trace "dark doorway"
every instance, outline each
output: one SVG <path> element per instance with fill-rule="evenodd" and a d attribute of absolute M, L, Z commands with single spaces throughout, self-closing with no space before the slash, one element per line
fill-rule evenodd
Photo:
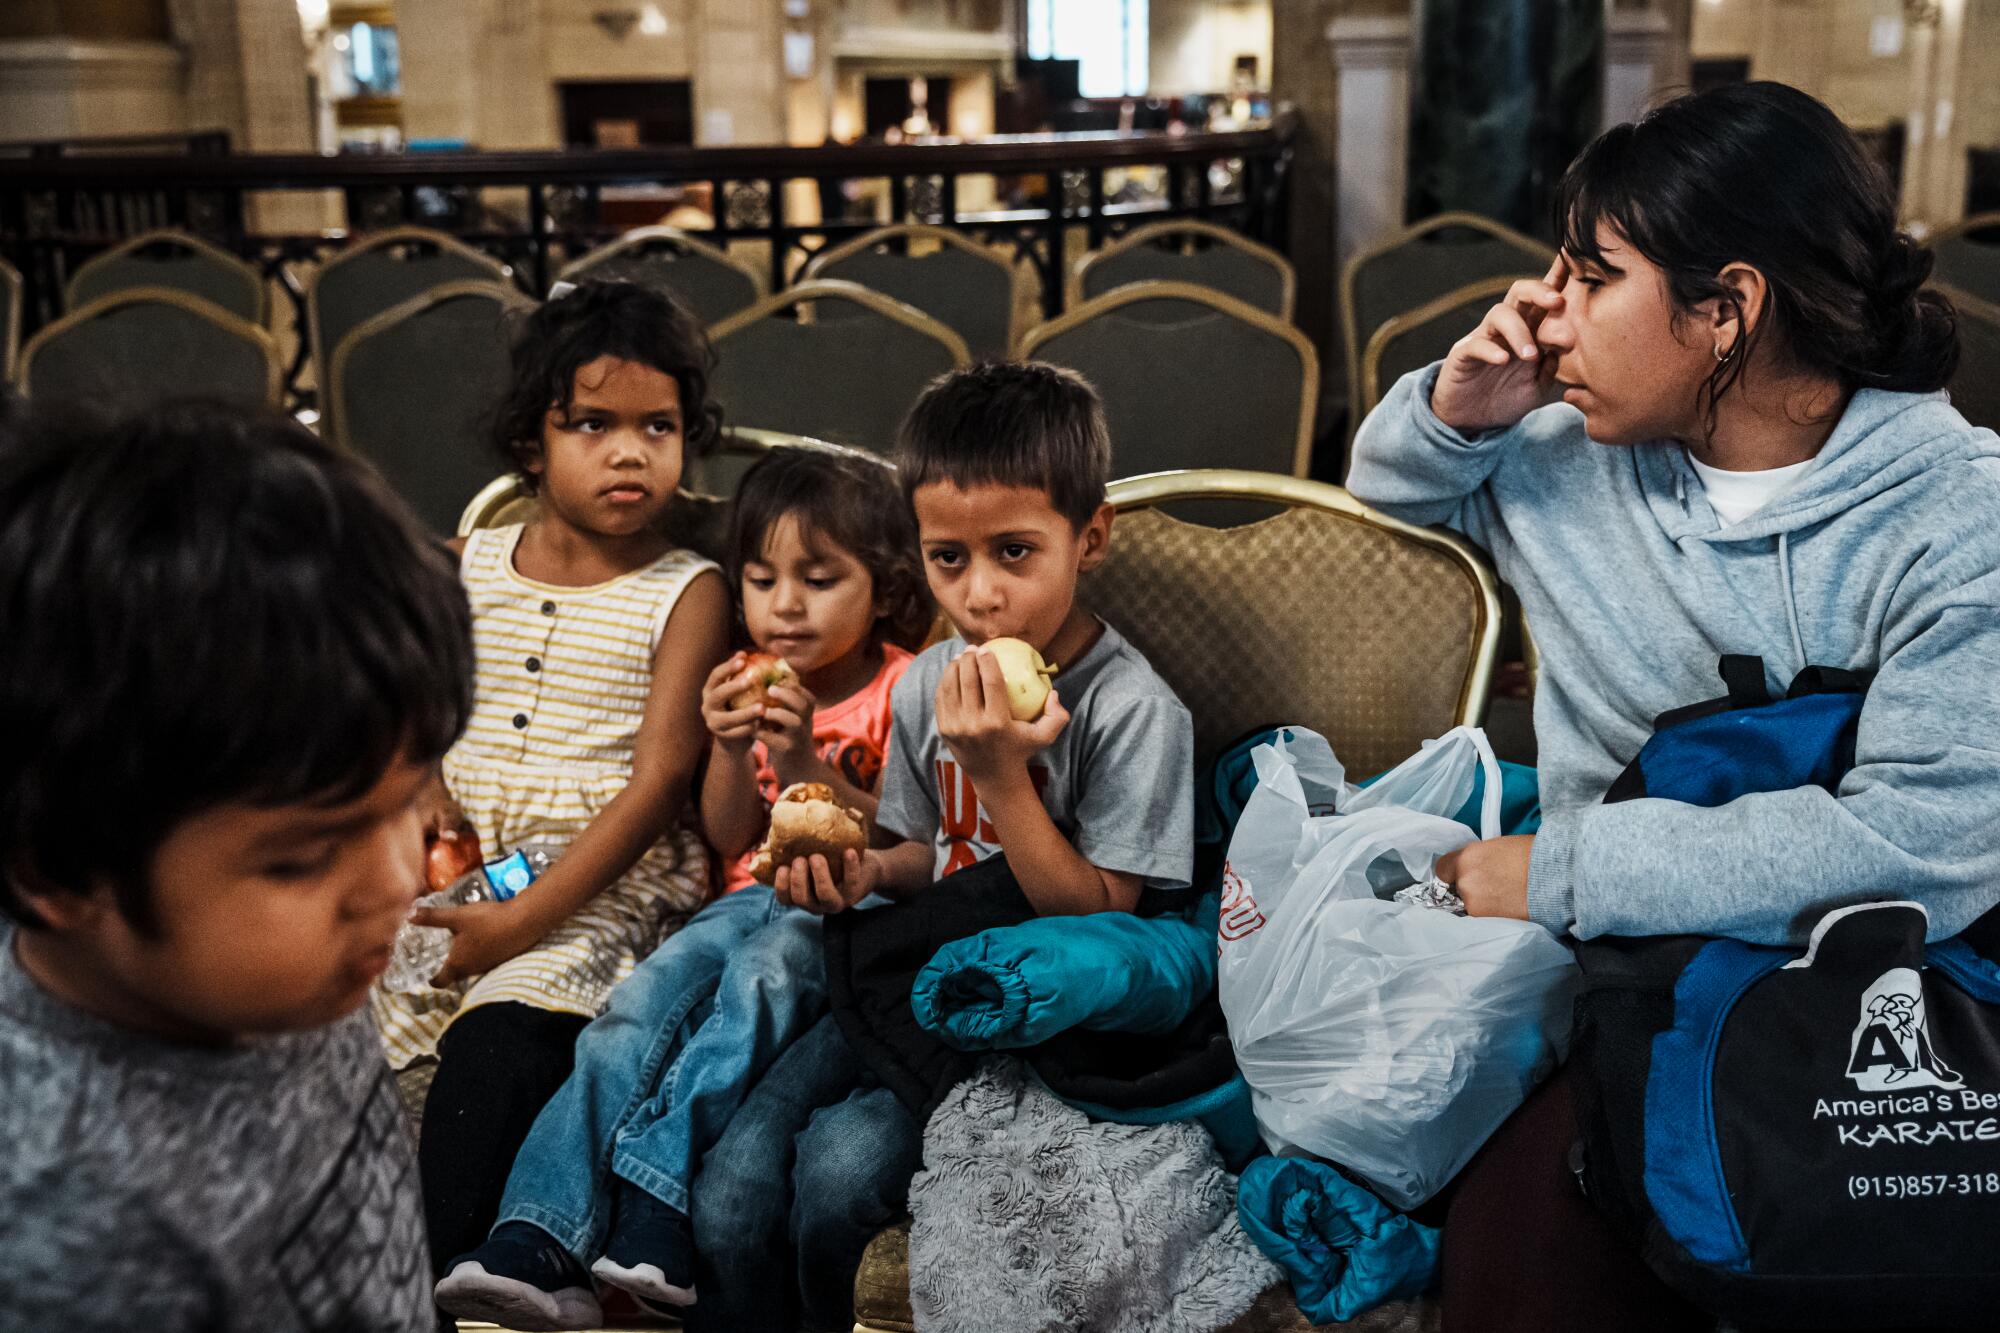
<path fill-rule="evenodd" d="M 631 148 L 693 144 L 692 85 L 686 80 L 619 82 L 566 82 L 558 85 L 562 111 L 564 142 L 569 147 Z"/>
<path fill-rule="evenodd" d="M 916 109 L 911 93 L 912 76 L 879 77 L 870 75 L 864 82 L 864 134 L 871 139 L 880 139 L 893 127 L 900 132 Z M 926 111 L 933 134 L 948 134 L 948 114 L 952 84 L 951 76 L 934 74 L 922 76 L 927 84 L 925 101 Z"/>

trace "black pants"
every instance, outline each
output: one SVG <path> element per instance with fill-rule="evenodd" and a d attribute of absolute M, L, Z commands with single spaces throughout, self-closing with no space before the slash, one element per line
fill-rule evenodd
<path fill-rule="evenodd" d="M 1444 1225 L 1442 1264 L 1443 1327 L 1446 1333 L 1694 1333 L 1715 1328 L 1715 1323 L 1664 1285 L 1585 1198 L 1567 1164 L 1577 1127 L 1567 1068 L 1546 1083 L 1492 1136 L 1455 1182 Z"/>
<path fill-rule="evenodd" d="M 417 1154 L 434 1272 L 441 1277 L 450 1261 L 481 1244 L 495 1222 L 513 1161 L 540 1111 L 571 1073 L 575 1039 L 588 1020 L 507 1001 L 475 1007 L 455 1020 L 438 1043 L 439 1064 L 425 1107 Z"/>

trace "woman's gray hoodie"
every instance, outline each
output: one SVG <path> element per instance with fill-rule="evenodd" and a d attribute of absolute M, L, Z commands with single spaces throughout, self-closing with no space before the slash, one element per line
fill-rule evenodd
<path fill-rule="evenodd" d="M 1800 941 L 1826 908 L 1867 900 L 1914 899 L 1929 908 L 1931 937 L 1952 936 L 2000 900 L 2000 437 L 1969 425 L 1941 394 L 1858 391 L 1810 470 L 1792 487 L 1737 525 L 1722 528 L 1680 446 L 1670 443 L 1611 448 L 1587 439 L 1582 413 L 1564 404 L 1541 408 L 1510 428 L 1466 437 L 1440 422 L 1429 407 L 1438 366 L 1404 376 L 1359 430 L 1348 487 L 1360 499 L 1406 521 L 1453 526 L 1484 547 L 1520 598 L 1544 664 L 1535 709 L 1545 821 L 1532 854 L 1528 909 L 1533 920 L 1580 937 L 1695 932 L 1762 942 Z M 1776 692 L 1807 664 L 1877 671 L 1859 723 L 1855 765 L 1834 794 L 1815 787 L 1746 796 L 1718 809 L 1649 798 L 1603 806 L 1601 797 L 1668 709 L 1720 695 L 1717 661 L 1724 654 L 1760 655 Z"/>

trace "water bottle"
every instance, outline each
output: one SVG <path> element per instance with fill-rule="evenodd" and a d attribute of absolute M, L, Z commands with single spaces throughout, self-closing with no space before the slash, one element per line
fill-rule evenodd
<path fill-rule="evenodd" d="M 444 890 L 417 898 L 415 908 L 458 906 L 478 901 L 507 901 L 532 884 L 553 863 L 558 850 L 535 842 L 516 848 L 512 853 L 472 870 Z M 432 989 L 430 981 L 448 956 L 453 933 L 445 928 L 406 923 L 398 934 L 390 964 L 380 982 L 390 992 L 416 994 Z"/>

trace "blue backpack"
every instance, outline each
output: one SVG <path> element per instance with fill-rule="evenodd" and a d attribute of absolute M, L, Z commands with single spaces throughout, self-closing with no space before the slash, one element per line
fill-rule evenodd
<path fill-rule="evenodd" d="M 1957 939 L 1926 945 L 1927 913 L 1916 903 L 1879 902 L 1828 911 L 1804 948 L 1775 948 L 1693 936 L 1583 941 L 1573 1056 L 1580 1138 L 1570 1163 L 1585 1191 L 1662 1279 L 1700 1307 L 1736 1322 L 1779 1328 L 1992 1327 L 2000 1294 L 2000 1014 L 2000 977 L 1986 919 Z M 1724 658 L 1727 697 L 1662 715 L 1654 734 L 1606 800 L 1651 796 L 1714 807 L 1750 793 L 1815 784 L 1834 790 L 1851 765 L 1867 676 L 1817 667 L 1802 674 L 1782 699 L 1768 698 L 1757 658 Z"/>

